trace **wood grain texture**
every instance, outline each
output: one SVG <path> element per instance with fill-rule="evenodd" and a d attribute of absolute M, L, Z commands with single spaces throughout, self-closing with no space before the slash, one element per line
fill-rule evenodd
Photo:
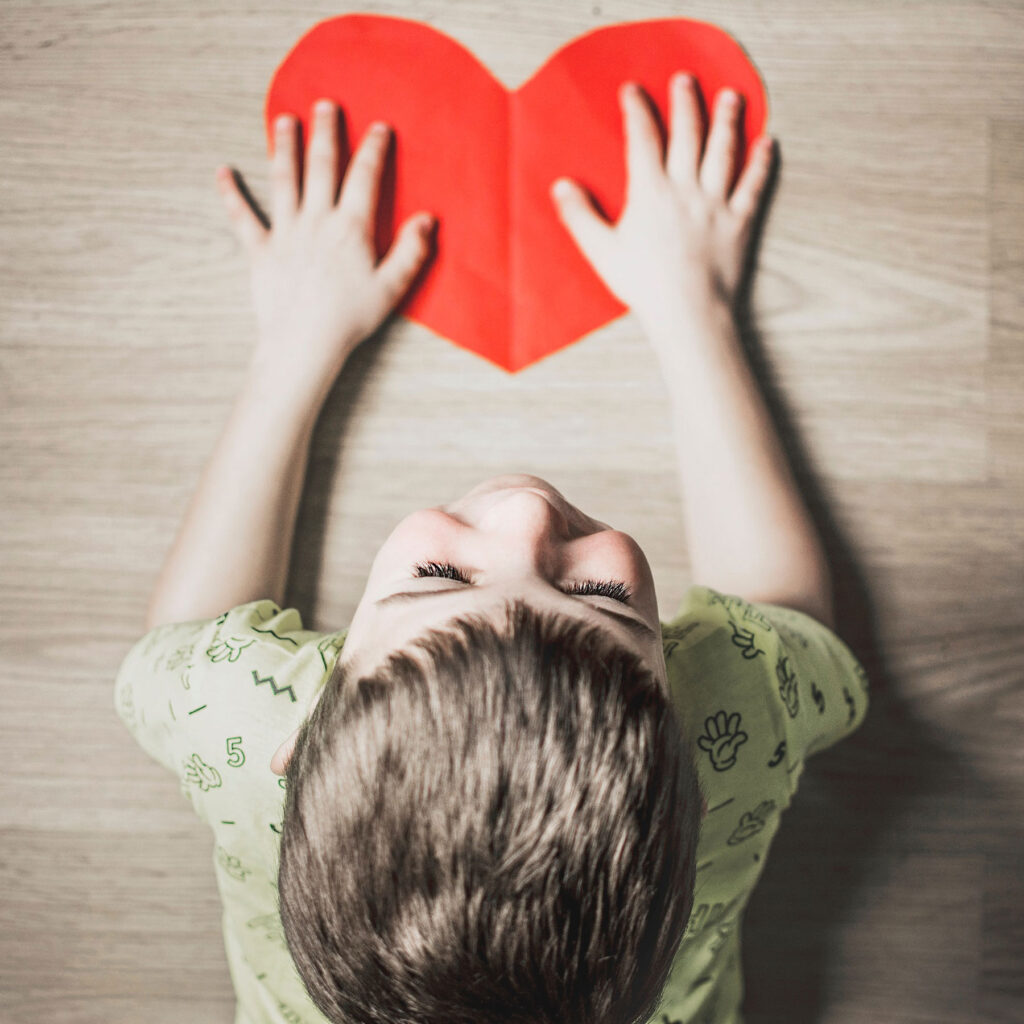
<path fill-rule="evenodd" d="M 750 307 L 758 361 L 842 577 L 843 626 L 873 678 L 874 707 L 859 734 L 811 762 L 747 915 L 744 950 L 749 1024 L 995 1024 L 1024 1018 L 1024 641 L 1024 343 L 1024 6 L 1013 2 L 739 1 L 722 3 L 421 1 L 358 8 L 425 20 L 459 39 L 512 88 L 561 44 L 595 26 L 677 14 L 717 23 L 739 38 L 766 80 L 781 160 Z M 329 3 L 290 5 L 7 0 L 0 16 L 0 582 L 3 683 L 0 737 L 9 759 L 0 807 L 0 1019 L 10 1024 L 169 1021 L 233 1022 L 234 1002 L 221 941 L 210 838 L 168 775 L 135 746 L 112 711 L 113 672 L 140 632 L 149 591 L 241 378 L 253 331 L 246 269 L 213 184 L 219 162 L 239 167 L 261 200 L 268 194 L 261 107 L 270 75 L 291 44 L 317 20 L 343 12 Z M 315 434 L 287 596 L 311 629 L 336 629 L 351 618 L 376 549 L 409 510 L 446 501 L 499 471 L 540 473 L 589 513 L 635 536 L 653 566 L 662 618 L 672 614 L 689 581 L 664 382 L 637 324 L 628 315 L 512 378 L 410 322 L 396 322 L 361 347 L 332 394 Z"/>

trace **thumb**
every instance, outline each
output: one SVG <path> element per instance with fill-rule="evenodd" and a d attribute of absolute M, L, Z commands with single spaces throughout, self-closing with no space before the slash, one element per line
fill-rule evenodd
<path fill-rule="evenodd" d="M 250 204 L 241 192 L 233 172 L 229 166 L 223 165 L 216 170 L 216 182 L 236 236 L 244 247 L 251 252 L 260 242 L 264 241 L 268 233 Z"/>
<path fill-rule="evenodd" d="M 607 255 L 610 251 L 613 229 L 598 213 L 591 202 L 588 194 L 575 182 L 567 178 L 559 178 L 552 184 L 551 194 L 562 221 L 579 248 L 597 272 L 603 276 L 602 269 L 606 264 Z"/>
<path fill-rule="evenodd" d="M 389 304 L 393 306 L 408 288 L 419 271 L 430 248 L 429 235 L 435 219 L 431 216 L 421 213 L 409 218 L 403 225 L 387 254 L 377 268 L 377 273 L 388 296 Z"/>

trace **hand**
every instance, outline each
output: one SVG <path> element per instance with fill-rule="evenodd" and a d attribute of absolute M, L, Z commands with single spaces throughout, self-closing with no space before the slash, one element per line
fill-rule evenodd
<path fill-rule="evenodd" d="M 380 175 L 390 133 L 386 125 L 371 127 L 350 162 L 337 202 L 339 187 L 338 109 L 329 101 L 322 101 L 314 108 L 312 137 L 306 152 L 304 183 L 299 182 L 298 120 L 288 114 L 277 120 L 271 165 L 273 222 L 269 230 L 242 194 L 229 168 L 219 168 L 217 181 L 238 237 L 250 255 L 252 294 L 258 322 L 258 340 L 252 362 L 282 384 L 283 380 L 311 386 L 328 379 L 328 389 L 352 350 L 377 329 L 408 289 L 429 251 L 430 215 L 416 214 L 403 223 L 387 255 L 377 264 L 374 237 Z"/>
<path fill-rule="evenodd" d="M 720 92 L 703 159 L 700 154 L 704 143 L 699 103 L 693 79 L 678 72 L 670 81 L 670 126 L 667 161 L 663 163 L 661 134 L 638 87 L 625 82 L 619 93 L 625 120 L 627 175 L 626 200 L 618 223 L 610 225 L 591 204 L 583 189 L 570 179 L 563 199 L 552 191 L 561 219 L 588 261 L 618 299 L 633 309 L 645 325 L 654 324 L 669 311 L 685 311 L 688 304 L 705 301 L 710 294 L 734 307 L 751 228 L 772 161 L 772 139 L 761 135 L 741 178 L 729 196 L 736 154 L 739 104 L 726 102 L 727 89 Z"/>

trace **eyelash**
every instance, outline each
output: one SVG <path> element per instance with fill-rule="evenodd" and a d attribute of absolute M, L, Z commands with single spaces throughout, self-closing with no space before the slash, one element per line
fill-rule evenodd
<path fill-rule="evenodd" d="M 633 591 L 622 581 L 576 581 L 565 592 L 571 594 L 580 594 L 605 596 L 627 604 Z M 426 576 L 439 576 L 458 580 L 464 583 L 472 582 L 462 571 L 449 563 L 428 562 L 418 563 L 414 567 L 418 578 Z"/>

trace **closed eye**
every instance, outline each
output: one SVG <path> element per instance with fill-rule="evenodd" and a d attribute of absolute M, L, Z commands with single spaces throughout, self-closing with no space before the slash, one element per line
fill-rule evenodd
<path fill-rule="evenodd" d="M 628 585 L 620 581 L 576 581 L 560 589 L 568 594 L 600 595 L 628 604 L 632 593 Z M 449 563 L 427 562 L 414 565 L 417 578 L 427 576 L 439 576 L 457 580 L 467 584 L 472 582 L 465 572 Z"/>

